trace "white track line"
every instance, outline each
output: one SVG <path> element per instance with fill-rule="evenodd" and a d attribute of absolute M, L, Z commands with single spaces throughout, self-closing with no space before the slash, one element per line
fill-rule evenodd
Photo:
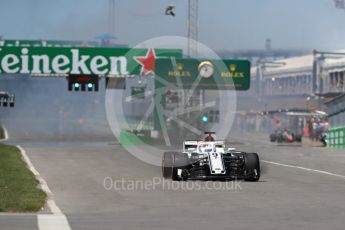
<path fill-rule="evenodd" d="M 303 167 L 299 166 L 285 164 L 269 161 L 263 160 L 261 161 L 270 164 L 281 166 L 285 167 L 294 168 L 298 169 L 312 172 L 319 173 L 331 176 L 334 176 L 340 178 L 345 179 L 345 175 L 342 175 L 329 172 L 325 171 L 319 170 L 308 168 Z"/>
<path fill-rule="evenodd" d="M 7 130 L 3 125 L 2 129 L 3 127 L 4 135 L 4 139 L 0 139 L 0 141 L 7 141 L 9 137 L 8 134 Z"/>
<path fill-rule="evenodd" d="M 53 214 L 54 215 L 37 215 L 38 226 L 40 230 L 71 230 L 68 221 L 66 217 L 62 212 L 60 208 L 56 205 L 53 194 L 49 188 L 46 182 L 35 168 L 26 153 L 26 152 L 21 146 L 17 145 L 17 148 L 20 150 L 22 157 L 26 163 L 28 167 L 35 176 L 38 181 L 39 181 L 41 189 L 47 194 L 47 205 Z"/>
<path fill-rule="evenodd" d="M 53 214 L 62 214 L 61 210 L 59 208 L 56 204 L 53 198 L 53 195 L 46 182 L 40 175 L 39 173 L 34 167 L 32 163 L 28 157 L 25 150 L 20 146 L 18 144 L 17 147 L 19 150 L 20 148 L 21 154 L 28 167 L 35 176 L 38 181 L 39 181 L 41 189 L 47 194 L 47 202 L 48 206 Z"/>
<path fill-rule="evenodd" d="M 39 215 L 37 216 L 38 226 L 39 230 L 71 230 L 67 219 L 65 215 Z"/>

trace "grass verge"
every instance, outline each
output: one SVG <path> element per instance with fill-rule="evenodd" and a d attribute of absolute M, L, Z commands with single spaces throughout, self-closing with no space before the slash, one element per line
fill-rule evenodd
<path fill-rule="evenodd" d="M 0 212 L 35 212 L 40 210 L 44 206 L 46 198 L 46 194 L 38 187 L 39 184 L 32 172 L 28 169 L 26 164 L 22 158 L 21 154 L 19 149 L 13 146 L 5 145 L 0 143 Z"/>

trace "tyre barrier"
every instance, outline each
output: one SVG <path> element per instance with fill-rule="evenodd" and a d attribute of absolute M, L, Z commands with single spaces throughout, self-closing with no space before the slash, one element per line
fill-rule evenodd
<path fill-rule="evenodd" d="M 328 146 L 332 148 L 345 148 L 345 127 L 340 127 L 342 128 L 337 128 L 329 129 L 327 138 L 328 140 Z"/>

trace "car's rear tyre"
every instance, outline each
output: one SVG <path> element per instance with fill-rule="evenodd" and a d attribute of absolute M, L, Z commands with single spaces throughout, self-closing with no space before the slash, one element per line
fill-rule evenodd
<path fill-rule="evenodd" d="M 247 176 L 245 180 L 248 181 L 258 181 L 260 178 L 260 164 L 259 157 L 257 153 L 246 153 L 244 157 L 245 161 L 245 166 L 246 176 Z"/>
<path fill-rule="evenodd" d="M 188 164 L 188 158 L 187 154 L 183 153 L 176 153 L 173 155 L 173 159 L 172 176 L 172 180 L 177 181 L 184 179 L 186 179 L 187 178 L 183 178 L 179 175 L 178 174 L 179 169 L 184 169 Z"/>
<path fill-rule="evenodd" d="M 297 141 L 295 142 L 301 143 L 302 141 L 302 136 L 300 135 L 296 135 L 295 140 Z"/>
<path fill-rule="evenodd" d="M 163 178 L 172 178 L 172 173 L 173 159 L 173 155 L 177 152 L 164 152 L 162 159 L 162 170 Z"/>
<path fill-rule="evenodd" d="M 276 140 L 276 135 L 274 134 L 270 134 L 270 140 L 271 142 L 275 142 Z"/>

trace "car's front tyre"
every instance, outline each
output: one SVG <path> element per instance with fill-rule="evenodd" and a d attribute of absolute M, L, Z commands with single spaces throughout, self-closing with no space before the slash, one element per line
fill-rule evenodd
<path fill-rule="evenodd" d="M 276 135 L 274 134 L 270 134 L 270 142 L 275 142 L 276 140 Z"/>
<path fill-rule="evenodd" d="M 257 153 L 246 153 L 244 157 L 245 161 L 245 168 L 247 178 L 246 176 L 245 180 L 248 181 L 258 181 L 260 178 L 260 164 L 259 157 Z"/>
<path fill-rule="evenodd" d="M 188 165 L 188 158 L 187 154 L 181 153 L 175 153 L 173 156 L 172 176 L 172 180 L 177 181 L 184 179 L 186 179 L 187 178 L 182 178 L 182 175 L 179 175 L 179 169 L 182 170 Z"/>
<path fill-rule="evenodd" d="M 176 152 L 164 152 L 162 159 L 162 170 L 163 178 L 172 178 L 172 171 L 173 161 L 173 157 Z"/>

